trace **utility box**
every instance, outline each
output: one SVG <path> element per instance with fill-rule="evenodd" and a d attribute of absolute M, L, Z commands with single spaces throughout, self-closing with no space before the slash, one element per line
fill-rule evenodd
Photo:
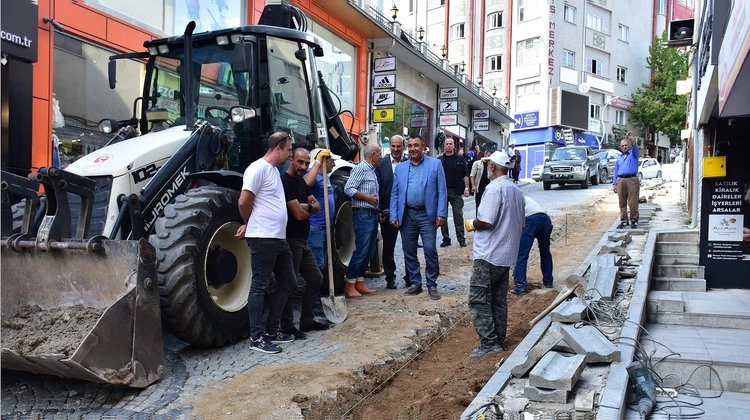
<path fill-rule="evenodd" d="M 703 174 L 704 178 L 709 178 L 726 177 L 727 173 L 726 166 L 726 156 L 718 156 L 716 157 L 705 157 L 703 160 Z"/>

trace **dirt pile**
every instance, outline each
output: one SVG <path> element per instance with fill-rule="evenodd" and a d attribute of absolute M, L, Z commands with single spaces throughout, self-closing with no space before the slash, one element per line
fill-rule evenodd
<path fill-rule="evenodd" d="M 53 354 L 62 354 L 67 357 L 71 356 L 86 335 L 91 331 L 104 310 L 89 308 L 78 305 L 72 307 L 43 310 L 37 305 L 23 307 L 10 316 L 2 316 L 2 348 L 13 350 L 25 356 L 36 357 Z"/>

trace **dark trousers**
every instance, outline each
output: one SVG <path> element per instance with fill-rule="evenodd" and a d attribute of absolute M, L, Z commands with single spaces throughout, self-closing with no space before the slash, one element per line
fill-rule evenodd
<path fill-rule="evenodd" d="M 453 189 L 449 189 L 447 194 L 448 198 L 448 203 L 452 207 L 454 225 L 458 242 L 462 244 L 465 243 L 464 229 L 463 212 L 464 201 L 462 195 L 456 194 Z M 449 229 L 447 223 L 441 227 L 443 241 L 450 241 Z"/>
<path fill-rule="evenodd" d="M 476 258 L 473 263 L 472 275 L 470 280 L 469 303 L 469 309 L 474 327 L 479 336 L 482 345 L 489 346 L 496 344 L 504 345 L 507 327 L 507 297 L 509 277 L 509 267 L 495 266 L 486 261 Z"/>
<path fill-rule="evenodd" d="M 257 340 L 264 332 L 273 333 L 278 331 L 282 311 L 296 286 L 296 275 L 293 268 L 292 253 L 286 240 L 282 239 L 260 238 L 246 238 L 251 251 L 252 280 L 249 293 L 248 304 L 251 338 Z M 264 308 L 265 298 L 268 292 L 268 308 Z M 267 309 L 267 321 L 264 326 L 264 309 Z"/>
<path fill-rule="evenodd" d="M 512 177 L 514 181 L 514 182 L 518 182 L 520 173 L 520 169 L 512 169 L 511 172 Z"/>
<path fill-rule="evenodd" d="M 320 294 L 320 289 L 323 281 L 323 277 L 316 260 L 308 244 L 307 240 L 299 239 L 287 239 L 291 249 L 294 269 L 297 274 L 297 280 L 296 287 L 302 290 L 301 296 L 302 296 L 300 316 L 300 326 L 309 325 L 314 321 L 313 311 L 316 300 Z M 283 310 L 280 323 L 282 331 L 289 331 L 294 327 L 293 310 L 293 299 L 289 299 Z"/>
<path fill-rule="evenodd" d="M 518 255 L 514 271 L 514 281 L 516 290 L 526 290 L 527 280 L 526 276 L 528 259 L 534 240 L 537 239 L 540 255 L 541 270 L 543 277 L 543 285 L 550 287 L 553 285 L 553 262 L 550 247 L 550 239 L 553 227 L 550 217 L 544 213 L 536 213 L 525 218 L 525 226 L 521 237 Z"/>
<path fill-rule="evenodd" d="M 639 217 L 639 210 L 638 206 L 640 183 L 637 177 L 631 177 L 627 178 L 618 178 L 617 184 L 618 188 L 618 195 L 620 211 L 620 220 L 623 222 L 628 222 L 628 206 L 630 211 L 630 220 L 638 221 Z"/>
<path fill-rule="evenodd" d="M 395 280 L 395 274 L 396 266 L 394 258 L 394 252 L 399 230 L 386 221 L 386 222 L 380 224 L 383 243 L 382 256 L 382 261 L 386 280 Z"/>

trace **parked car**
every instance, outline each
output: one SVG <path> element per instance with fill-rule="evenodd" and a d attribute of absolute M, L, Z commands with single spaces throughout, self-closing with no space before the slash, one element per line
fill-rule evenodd
<path fill-rule="evenodd" d="M 661 164 L 657 160 L 653 158 L 646 158 L 639 160 L 639 166 L 637 176 L 640 182 L 645 179 L 656 178 L 661 178 L 662 176 Z"/>
<path fill-rule="evenodd" d="M 615 164 L 617 160 L 621 155 L 620 151 L 613 149 L 603 149 L 598 152 L 594 155 L 600 160 L 600 181 L 605 182 L 610 179 L 614 174 Z"/>
<path fill-rule="evenodd" d="M 545 163 L 542 175 L 543 189 L 549 191 L 552 183 L 556 183 L 560 186 L 564 186 L 567 183 L 579 183 L 582 189 L 587 189 L 590 183 L 596 186 L 600 181 L 600 176 L 599 159 L 595 156 L 594 152 L 590 147 L 584 146 L 567 146 L 556 149 L 548 162 Z"/>
<path fill-rule="evenodd" d="M 531 172 L 531 177 L 534 181 L 538 182 L 542 181 L 542 176 L 544 165 L 542 164 L 534 166 Z"/>

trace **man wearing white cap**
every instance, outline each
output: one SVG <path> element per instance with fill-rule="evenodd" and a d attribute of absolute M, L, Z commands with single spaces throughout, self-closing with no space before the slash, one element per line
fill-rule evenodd
<path fill-rule="evenodd" d="M 524 197 L 520 190 L 507 175 L 514 164 L 505 152 L 497 151 L 482 160 L 488 161 L 487 174 L 491 181 L 484 192 L 481 204 L 477 210 L 477 218 L 465 220 L 467 232 L 476 231 L 473 246 L 473 267 L 470 282 L 469 307 L 475 329 L 480 338 L 480 346 L 471 353 L 470 357 L 474 358 L 505 350 L 504 343 L 507 326 L 507 298 L 510 267 L 515 264 L 525 220 L 525 210 Z"/>

